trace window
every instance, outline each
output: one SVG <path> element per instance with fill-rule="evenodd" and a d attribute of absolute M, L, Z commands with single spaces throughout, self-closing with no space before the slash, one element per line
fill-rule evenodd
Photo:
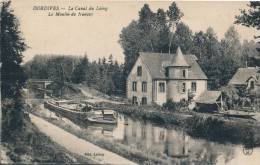
<path fill-rule="evenodd" d="M 186 91 L 186 83 L 182 83 L 182 92 L 185 93 Z"/>
<path fill-rule="evenodd" d="M 146 97 L 142 97 L 142 105 L 147 105 L 147 98 Z"/>
<path fill-rule="evenodd" d="M 138 66 L 137 69 L 137 76 L 142 76 L 142 66 Z"/>
<path fill-rule="evenodd" d="M 134 105 L 138 105 L 137 98 L 136 96 L 133 96 L 132 101 L 133 106 Z"/>
<path fill-rule="evenodd" d="M 133 91 L 137 91 L 137 82 L 134 81 L 132 84 L 132 89 Z"/>
<path fill-rule="evenodd" d="M 254 81 L 251 81 L 250 84 L 250 88 L 253 89 L 255 88 Z"/>
<path fill-rule="evenodd" d="M 166 68 L 165 71 L 165 76 L 168 77 L 169 77 L 169 68 Z"/>
<path fill-rule="evenodd" d="M 191 90 L 192 92 L 196 92 L 196 82 L 192 82 L 191 85 Z"/>
<path fill-rule="evenodd" d="M 147 92 L 147 82 L 142 82 L 142 92 Z"/>
<path fill-rule="evenodd" d="M 164 131 L 160 131 L 159 136 L 159 140 L 162 141 L 165 139 L 165 132 Z"/>
<path fill-rule="evenodd" d="M 165 91 L 165 83 L 164 82 L 160 82 L 159 85 L 159 92 L 164 93 Z"/>
<path fill-rule="evenodd" d="M 183 79 L 184 78 L 186 78 L 186 70 L 182 70 Z"/>

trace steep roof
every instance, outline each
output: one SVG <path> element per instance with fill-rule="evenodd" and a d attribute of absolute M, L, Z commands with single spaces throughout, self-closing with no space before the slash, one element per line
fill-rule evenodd
<path fill-rule="evenodd" d="M 184 57 L 180 48 L 179 46 L 177 49 L 176 55 L 174 55 L 174 58 L 173 58 L 171 66 L 190 66 L 186 61 L 185 57 Z"/>
<path fill-rule="evenodd" d="M 221 95 L 221 91 L 206 91 L 202 93 L 195 101 L 195 102 L 200 103 L 208 104 L 212 104 L 216 103 L 219 98 Z"/>
<path fill-rule="evenodd" d="M 176 54 L 160 53 L 154 53 L 140 52 L 140 57 L 143 62 L 147 67 L 149 70 L 152 77 L 152 78 L 157 79 L 167 79 L 167 77 L 165 75 L 165 67 L 168 66 L 172 66 L 172 62 L 174 61 Z M 197 62 L 197 59 L 195 55 L 183 55 L 185 61 L 190 68 L 188 76 L 186 79 L 207 79 L 206 75 L 205 74 L 202 70 Z"/>
<path fill-rule="evenodd" d="M 229 82 L 229 85 L 246 85 L 246 81 L 252 76 L 255 76 L 257 73 L 258 69 L 254 67 L 250 67 L 246 68 L 239 68 L 232 78 Z"/>

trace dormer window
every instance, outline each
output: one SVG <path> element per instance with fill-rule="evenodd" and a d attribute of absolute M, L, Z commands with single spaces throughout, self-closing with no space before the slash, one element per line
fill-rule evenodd
<path fill-rule="evenodd" d="M 142 66 L 138 66 L 137 69 L 137 76 L 142 76 Z"/>
<path fill-rule="evenodd" d="M 255 87 L 254 81 L 251 81 L 250 84 L 250 88 L 252 89 L 256 88 Z"/>
<path fill-rule="evenodd" d="M 186 70 L 182 70 L 183 79 L 184 78 L 186 78 Z"/>

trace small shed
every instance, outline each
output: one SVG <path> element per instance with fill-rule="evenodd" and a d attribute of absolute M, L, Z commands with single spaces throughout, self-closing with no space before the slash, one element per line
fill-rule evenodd
<path fill-rule="evenodd" d="M 196 107 L 199 111 L 206 112 L 215 112 L 220 110 L 221 109 L 222 109 L 223 102 L 222 101 L 222 96 L 221 91 L 206 91 L 200 95 L 195 101 L 196 103 Z"/>

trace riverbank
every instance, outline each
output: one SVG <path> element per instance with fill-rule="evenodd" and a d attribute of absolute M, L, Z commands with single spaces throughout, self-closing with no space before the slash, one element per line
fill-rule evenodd
<path fill-rule="evenodd" d="M 96 135 L 93 134 L 87 131 L 86 127 L 78 125 L 75 124 L 65 118 L 60 118 L 56 116 L 52 113 L 45 112 L 49 110 L 47 110 L 42 107 L 37 107 L 42 109 L 33 110 L 33 114 L 44 119 L 49 122 L 53 124 L 78 137 L 79 138 L 84 139 L 102 148 L 106 149 L 115 153 L 119 155 L 135 162 L 139 164 L 160 164 L 164 165 L 169 164 L 170 160 L 173 164 L 176 164 L 177 159 L 172 158 L 169 160 L 169 157 L 164 153 L 158 152 L 154 150 L 149 149 L 149 150 L 144 149 L 136 148 L 128 144 L 120 143 L 119 143 L 115 140 L 108 138 Z"/>
<path fill-rule="evenodd" d="M 225 144 L 221 144 L 217 142 L 206 140 L 202 138 L 193 138 L 179 127 L 173 128 L 166 128 L 138 118 L 132 118 L 126 115 L 119 114 L 118 119 L 118 124 L 111 129 L 104 126 L 90 125 L 81 125 L 75 124 L 71 121 L 46 109 L 43 109 L 32 112 L 36 113 L 44 119 L 74 135 L 81 139 L 84 139 L 96 145 L 118 154 L 139 164 L 177 164 L 181 161 L 185 164 L 192 164 L 192 162 L 196 164 L 208 164 L 216 162 L 223 162 L 218 164 L 224 164 L 224 162 L 233 159 L 247 158 L 247 156 L 243 154 L 243 145 L 236 145 L 225 142 Z M 254 148 L 254 155 L 258 155 L 259 148 Z M 124 122 L 127 121 L 127 126 Z M 79 148 L 81 145 L 77 145 Z"/>
<path fill-rule="evenodd" d="M 203 138 L 208 140 L 215 141 L 222 143 L 229 142 L 235 144 L 241 144 L 253 146 L 260 146 L 260 122 L 254 120 L 235 118 L 227 118 L 220 116 L 215 116 L 212 114 L 193 112 L 179 112 L 181 111 L 171 112 L 167 111 L 158 106 L 142 106 L 118 105 L 103 103 L 103 106 L 111 108 L 119 112 L 130 116 L 134 118 L 138 118 L 150 121 L 157 124 L 167 127 L 177 127 L 185 130 L 190 136 L 199 138 Z"/>
<path fill-rule="evenodd" d="M 32 121 L 37 127 L 41 131 L 50 137 L 51 139 L 72 152 L 81 156 L 83 156 L 91 160 L 96 164 L 120 164 L 118 163 L 123 164 L 135 165 L 135 163 L 128 160 L 122 157 L 121 157 L 114 153 L 99 147 L 72 134 L 58 127 L 43 119 L 32 114 L 30 114 L 30 117 Z M 88 162 L 84 162 L 84 164 L 90 163 Z"/>
<path fill-rule="evenodd" d="M 1 144 L 5 149 L 4 151 L 9 162 L 7 163 L 20 163 L 24 164 L 41 163 L 58 163 L 62 164 L 75 163 L 80 163 L 87 162 L 91 163 L 91 161 L 83 157 L 76 154 L 72 153 L 54 142 L 50 140 L 50 138 L 45 135 L 38 130 L 31 122 L 26 120 L 23 130 L 19 133 L 14 132 L 13 135 L 16 139 L 11 141 L 5 142 L 1 142 Z"/>

